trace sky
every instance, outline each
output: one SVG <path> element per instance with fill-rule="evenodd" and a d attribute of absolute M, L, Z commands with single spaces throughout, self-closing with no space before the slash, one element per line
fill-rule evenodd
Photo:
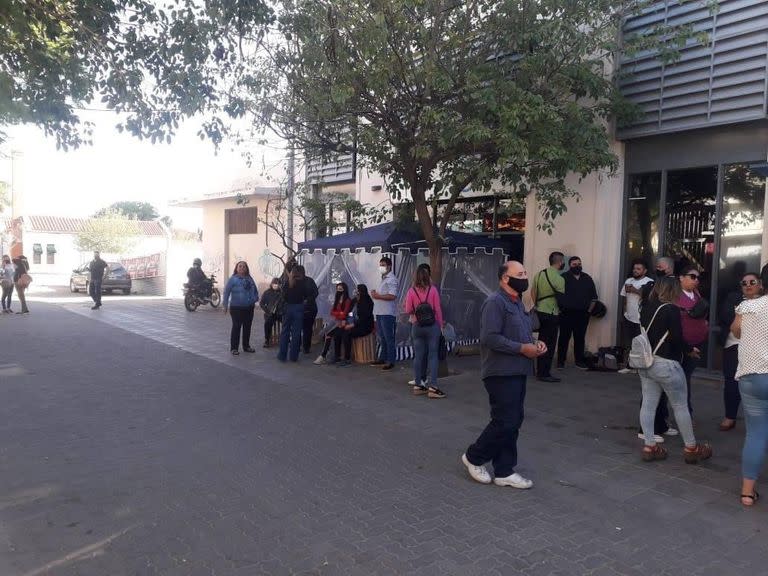
<path fill-rule="evenodd" d="M 248 168 L 240 150 L 233 150 L 225 143 L 217 153 L 210 141 L 201 141 L 197 135 L 198 123 L 192 119 L 183 124 L 171 144 L 153 144 L 119 132 L 114 127 L 120 119 L 110 112 L 83 112 L 80 119 L 94 122 L 93 145 L 66 152 L 56 149 L 55 140 L 34 126 L 16 126 L 8 129 L 9 141 L 3 146 L 0 158 L 0 181 L 10 182 L 12 169 L 9 151 L 15 151 L 13 169 L 17 186 L 23 193 L 23 212 L 30 215 L 85 217 L 114 202 L 131 200 L 151 202 L 161 215 L 170 215 L 176 227 L 192 230 L 202 227 L 201 209 L 169 207 L 168 203 L 174 199 L 193 198 L 229 189 L 234 182 L 246 178 L 264 181 L 264 169 L 279 179 L 284 172 L 284 151 L 279 140 L 273 138 L 266 147 L 254 148 L 254 167 Z"/>

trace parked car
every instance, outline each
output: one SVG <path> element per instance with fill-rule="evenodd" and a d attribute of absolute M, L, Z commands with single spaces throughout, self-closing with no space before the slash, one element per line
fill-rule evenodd
<path fill-rule="evenodd" d="M 108 262 L 107 273 L 102 283 L 102 293 L 112 293 L 117 290 L 122 292 L 127 295 L 131 293 L 132 283 L 131 275 L 120 262 Z M 89 264 L 86 264 L 81 267 L 73 270 L 70 280 L 70 288 L 71 292 L 76 293 L 82 290 L 88 292 L 90 277 Z"/>

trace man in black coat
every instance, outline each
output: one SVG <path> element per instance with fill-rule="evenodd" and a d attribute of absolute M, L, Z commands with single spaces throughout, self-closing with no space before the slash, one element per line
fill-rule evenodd
<path fill-rule="evenodd" d="M 569 259 L 569 268 L 563 275 L 565 282 L 565 294 L 560 316 L 560 331 L 558 343 L 558 368 L 564 367 L 571 336 L 573 336 L 575 365 L 581 369 L 587 369 L 585 358 L 585 338 L 592 309 L 597 299 L 597 292 L 593 279 L 582 270 L 582 261 L 578 256 L 574 256 Z"/>
<path fill-rule="evenodd" d="M 94 306 L 90 309 L 97 310 L 102 306 L 101 298 L 102 292 L 102 284 L 108 265 L 100 256 L 100 252 L 95 250 L 93 259 L 89 265 L 90 280 L 89 287 L 89 292 L 94 302 Z"/>

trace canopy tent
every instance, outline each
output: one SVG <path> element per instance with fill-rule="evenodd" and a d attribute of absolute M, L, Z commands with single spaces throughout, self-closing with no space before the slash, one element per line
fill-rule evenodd
<path fill-rule="evenodd" d="M 426 244 L 421 233 L 417 231 L 415 227 L 407 227 L 399 226 L 393 222 L 389 222 L 368 227 L 362 230 L 332 236 L 299 243 L 299 251 L 321 251 L 334 250 L 338 252 L 346 249 L 352 251 L 363 249 L 367 251 L 377 248 L 386 253 L 392 253 L 404 248 L 414 252 L 421 248 L 426 248 Z M 464 248 L 468 250 L 481 249 L 492 251 L 497 248 L 509 254 L 510 247 L 507 242 L 478 235 L 447 230 L 445 246 L 450 252 L 455 252 L 459 248 Z"/>

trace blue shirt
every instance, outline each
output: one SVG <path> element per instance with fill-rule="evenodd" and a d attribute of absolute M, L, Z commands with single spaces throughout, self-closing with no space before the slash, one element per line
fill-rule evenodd
<path fill-rule="evenodd" d="M 254 281 L 250 276 L 242 277 L 236 274 L 231 276 L 226 285 L 224 291 L 224 299 L 223 304 L 225 308 L 230 306 L 238 308 L 254 306 L 258 299 L 258 292 Z"/>
<path fill-rule="evenodd" d="M 520 353 L 523 344 L 534 343 L 531 320 L 520 299 L 513 299 L 503 291 L 499 290 L 487 298 L 481 309 L 480 343 L 481 347 L 481 378 L 496 376 L 531 375 L 533 371 L 533 361 Z"/>
<path fill-rule="evenodd" d="M 381 283 L 377 291 L 381 295 L 393 295 L 397 298 L 393 300 L 386 300 L 374 299 L 374 315 L 378 316 L 380 315 L 397 316 L 397 299 L 399 284 L 398 280 L 394 273 L 390 271 L 382 277 Z"/>

